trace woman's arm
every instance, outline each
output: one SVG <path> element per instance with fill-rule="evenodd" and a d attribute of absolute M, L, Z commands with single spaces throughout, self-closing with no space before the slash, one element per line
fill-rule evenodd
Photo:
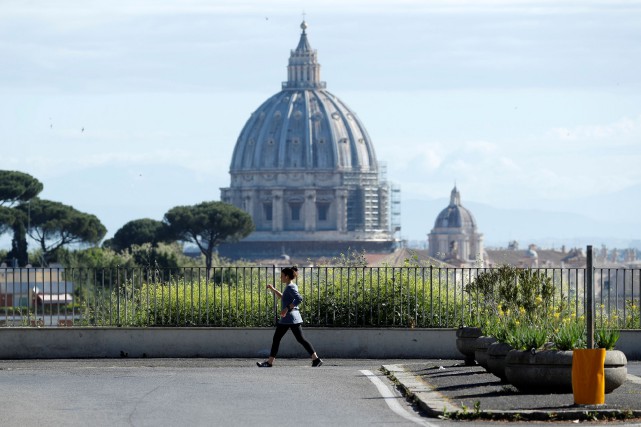
<path fill-rule="evenodd" d="M 282 293 L 273 286 L 274 285 L 269 284 L 265 287 L 268 288 L 266 289 L 270 291 L 280 299 L 282 298 Z"/>

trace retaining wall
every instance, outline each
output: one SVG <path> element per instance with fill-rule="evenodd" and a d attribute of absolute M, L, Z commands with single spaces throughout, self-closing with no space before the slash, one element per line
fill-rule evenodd
<path fill-rule="evenodd" d="M 143 357 L 166 358 L 207 357 L 215 358 L 234 357 L 263 357 L 268 354 L 273 334 L 273 328 L 86 328 L 77 327 L 69 328 L 8 328 L 0 328 L 0 359 L 94 358 Z M 456 347 L 455 329 L 332 328 L 320 328 L 304 327 L 304 334 L 323 358 L 413 358 L 462 359 Z M 641 330 L 623 330 L 617 348 L 625 353 L 629 360 L 641 360 Z M 279 357 L 308 357 L 289 331 L 281 343 Z"/>

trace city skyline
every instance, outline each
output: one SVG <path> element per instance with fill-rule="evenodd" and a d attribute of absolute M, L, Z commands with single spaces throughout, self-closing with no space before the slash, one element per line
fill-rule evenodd
<path fill-rule="evenodd" d="M 400 186 L 405 207 L 447 198 L 455 183 L 462 193 L 463 205 L 480 204 L 502 209 L 580 215 L 593 222 L 630 225 L 607 231 L 615 238 L 640 239 L 641 218 L 641 56 L 639 50 L 641 1 L 432 1 L 263 2 L 91 1 L 80 3 L 60 1 L 5 2 L 0 5 L 0 53 L 6 62 L 0 71 L 0 139 L 4 142 L 0 169 L 19 170 L 37 177 L 46 187 L 40 197 L 65 203 L 97 216 L 108 229 L 108 237 L 129 220 L 147 217 L 157 219 L 174 206 L 219 199 L 219 188 L 229 185 L 229 163 L 238 134 L 250 114 L 286 80 L 287 57 L 298 41 L 304 8 L 310 44 L 318 53 L 322 81 L 357 113 L 370 134 L 379 160 L 386 164 L 388 180 Z M 404 226 L 403 237 L 412 240 L 425 239 L 436 218 L 427 218 L 421 234 L 418 225 Z M 479 223 L 479 229 L 488 240 L 499 225 Z M 599 236 L 598 231 L 586 226 L 585 236 Z M 417 213 L 402 210 L 402 217 L 408 220 Z"/>

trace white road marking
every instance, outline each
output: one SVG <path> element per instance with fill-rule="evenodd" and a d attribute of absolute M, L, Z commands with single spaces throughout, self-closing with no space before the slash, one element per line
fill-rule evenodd
<path fill-rule="evenodd" d="M 372 383 L 376 386 L 379 392 L 391 410 L 400 416 L 414 423 L 427 427 L 435 427 L 437 425 L 431 424 L 419 417 L 410 413 L 399 404 L 398 398 L 377 376 L 368 370 L 359 370 L 362 374 L 369 378 Z"/>

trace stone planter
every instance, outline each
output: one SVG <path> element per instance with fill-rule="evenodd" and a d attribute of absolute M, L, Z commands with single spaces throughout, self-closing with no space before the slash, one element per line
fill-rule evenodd
<path fill-rule="evenodd" d="M 487 350 L 487 370 L 496 376 L 500 378 L 503 382 L 507 381 L 505 373 L 505 366 L 506 364 L 505 359 L 508 352 L 513 349 L 508 343 L 496 342 L 490 345 Z"/>
<path fill-rule="evenodd" d="M 459 327 L 455 334 L 457 338 L 456 343 L 457 348 L 464 356 L 465 365 L 472 365 L 476 363 L 474 361 L 475 357 L 475 349 L 476 351 L 475 343 L 476 339 L 481 336 L 481 329 L 477 327 Z"/>
<path fill-rule="evenodd" d="M 627 373 L 627 359 L 624 353 L 618 350 L 607 350 L 604 364 L 605 378 L 605 393 L 607 394 L 619 387 L 626 381 Z"/>
<path fill-rule="evenodd" d="M 554 393 L 572 393 L 572 351 L 547 350 L 536 352 L 512 350 L 507 353 L 505 360 L 505 373 L 507 381 L 522 391 L 534 391 Z M 624 383 L 627 375 L 627 360 L 624 354 L 617 350 L 608 350 L 604 364 L 605 372 L 605 394 L 610 393 Z"/>
<path fill-rule="evenodd" d="M 535 352 L 512 350 L 507 353 L 505 360 L 505 373 L 507 381 L 521 391 L 527 391 L 555 393 L 572 393 L 571 373 L 572 367 L 572 351 L 565 351 L 547 350 Z"/>
<path fill-rule="evenodd" d="M 488 347 L 492 344 L 496 342 L 496 340 L 494 337 L 486 336 L 481 336 L 475 340 L 475 358 L 476 362 L 488 371 L 488 357 L 487 353 Z"/>

